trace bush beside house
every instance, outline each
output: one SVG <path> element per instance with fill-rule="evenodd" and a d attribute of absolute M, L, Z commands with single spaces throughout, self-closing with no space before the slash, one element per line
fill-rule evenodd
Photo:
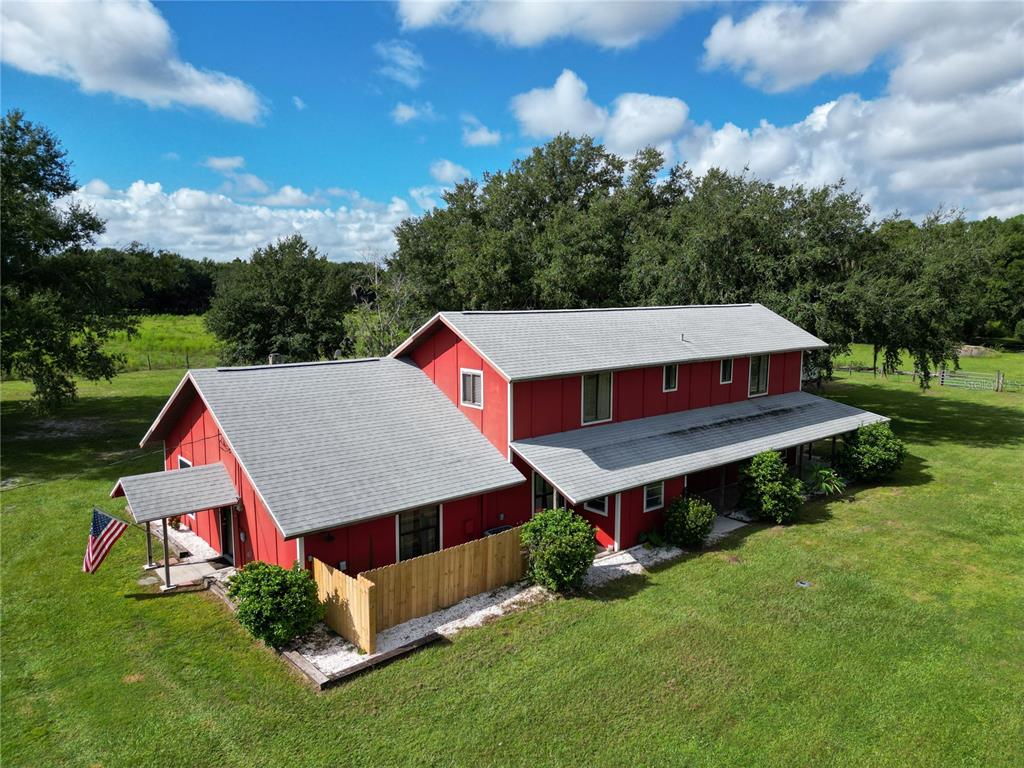
<path fill-rule="evenodd" d="M 563 592 L 579 589 L 593 560 L 595 552 L 594 533 L 592 526 L 580 516 L 568 509 L 547 509 L 536 514 L 522 526 L 522 540 L 529 557 L 529 577 L 536 583 L 554 591 Z"/>
<path fill-rule="evenodd" d="M 907 455 L 907 447 L 892 431 L 888 423 L 877 423 L 862 427 L 844 439 L 838 458 L 838 466 L 853 480 L 869 481 L 887 477 L 900 468 Z"/>
<path fill-rule="evenodd" d="M 716 515 L 711 504 L 704 499 L 689 496 L 675 498 L 666 511 L 665 534 L 670 543 L 681 548 L 692 549 L 700 548 L 713 527 Z"/>
<path fill-rule="evenodd" d="M 750 511 L 763 519 L 772 520 L 779 524 L 790 523 L 795 516 L 803 501 L 802 484 L 799 479 L 792 475 L 779 453 L 775 451 L 766 451 L 753 457 L 741 473 L 741 491 L 744 503 Z"/>
<path fill-rule="evenodd" d="M 252 561 L 230 578 L 228 595 L 238 603 L 237 618 L 249 632 L 275 649 L 279 649 L 290 641 L 307 633 L 323 618 L 325 609 L 318 597 L 316 584 L 308 572 L 297 565 L 293 570 L 259 561 Z"/>

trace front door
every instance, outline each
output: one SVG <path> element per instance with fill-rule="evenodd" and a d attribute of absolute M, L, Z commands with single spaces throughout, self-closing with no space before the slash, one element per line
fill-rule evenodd
<path fill-rule="evenodd" d="M 225 558 L 234 564 L 233 551 L 233 536 L 232 511 L 231 507 L 224 507 L 219 510 L 220 528 L 220 536 L 222 547 L 222 553 Z"/>

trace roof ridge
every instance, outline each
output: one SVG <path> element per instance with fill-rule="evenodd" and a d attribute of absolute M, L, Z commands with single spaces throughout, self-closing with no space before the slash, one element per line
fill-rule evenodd
<path fill-rule="evenodd" d="M 740 302 L 742 303 L 713 304 L 669 305 L 625 307 L 605 307 L 583 308 L 504 310 L 446 310 L 441 312 L 442 315 L 487 315 L 518 314 L 545 314 L 568 313 L 625 311 L 643 311 L 677 309 L 723 308 L 757 306 L 757 302 Z"/>
<path fill-rule="evenodd" d="M 189 369 L 194 372 L 213 370 L 219 372 L 236 372 L 243 371 L 289 369 L 318 366 L 343 365 L 357 363 L 378 362 L 384 359 L 379 357 L 357 358 L 337 360 L 315 361 L 310 361 L 290 363 L 248 365 L 249 366 L 225 366 L 213 368 Z"/>

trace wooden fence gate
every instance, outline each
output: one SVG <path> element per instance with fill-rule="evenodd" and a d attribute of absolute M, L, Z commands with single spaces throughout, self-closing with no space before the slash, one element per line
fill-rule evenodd
<path fill-rule="evenodd" d="M 526 576 L 527 562 L 521 543 L 521 530 L 517 527 L 504 532 L 391 565 L 366 571 L 353 578 L 314 558 L 313 573 L 321 600 L 327 605 L 326 624 L 367 653 L 374 653 L 377 632 L 455 604 L 468 597 L 521 580 Z"/>

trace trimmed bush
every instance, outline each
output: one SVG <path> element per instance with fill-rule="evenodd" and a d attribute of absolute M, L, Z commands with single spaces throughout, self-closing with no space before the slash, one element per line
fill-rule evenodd
<path fill-rule="evenodd" d="M 862 427 L 844 438 L 838 458 L 839 467 L 852 479 L 866 481 L 881 479 L 890 475 L 901 467 L 907 455 L 907 447 L 892 431 L 888 423 L 877 423 Z"/>
<path fill-rule="evenodd" d="M 568 509 L 547 509 L 536 514 L 522 527 L 522 541 L 529 553 L 529 574 L 532 581 L 554 591 L 563 592 L 578 589 L 593 561 L 595 553 L 594 532 L 592 526 L 580 516 Z"/>
<path fill-rule="evenodd" d="M 671 544 L 688 549 L 700 549 L 713 526 L 716 514 L 711 504 L 703 499 L 691 496 L 675 498 L 666 511 L 665 530 L 666 537 Z"/>
<path fill-rule="evenodd" d="M 318 598 L 316 584 L 309 573 L 297 565 L 293 570 L 258 561 L 246 565 L 229 580 L 229 594 L 238 604 L 237 619 L 250 633 L 275 649 L 279 649 L 292 640 L 307 633 L 323 618 L 325 609 Z"/>
<path fill-rule="evenodd" d="M 741 473 L 741 484 L 743 500 L 749 510 L 761 518 L 783 524 L 791 522 L 803 503 L 802 484 L 799 479 L 792 475 L 779 453 L 775 451 L 766 451 L 753 457 Z"/>

